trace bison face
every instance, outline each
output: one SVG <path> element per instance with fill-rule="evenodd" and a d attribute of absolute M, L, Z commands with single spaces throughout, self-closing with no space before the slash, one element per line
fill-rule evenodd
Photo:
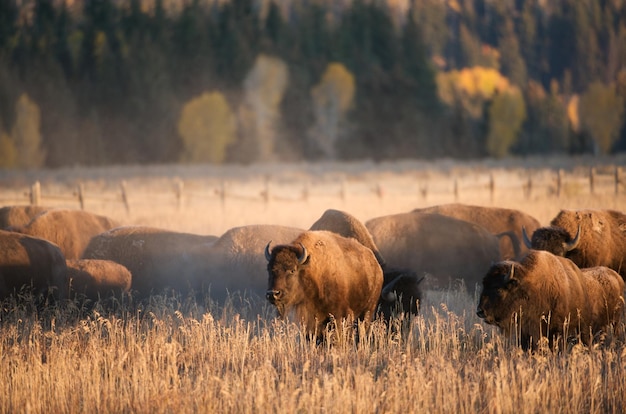
<path fill-rule="evenodd" d="M 508 326 L 511 317 L 516 305 L 514 303 L 518 293 L 519 281 L 514 275 L 515 269 L 514 264 L 501 262 L 497 264 L 493 265 L 483 280 L 483 285 L 477 309 L 477 315 L 488 323 L 504 329 Z"/>
<path fill-rule="evenodd" d="M 529 249 L 549 251 L 555 255 L 565 257 L 568 253 L 576 248 L 580 239 L 580 225 L 578 228 L 577 234 L 572 238 L 568 231 L 561 227 L 553 226 L 539 228 L 532 234 L 532 239 L 529 240 L 524 227 L 523 232 L 524 242 Z"/>
<path fill-rule="evenodd" d="M 403 312 L 408 312 L 412 314 L 417 314 L 419 310 L 419 306 L 421 299 L 422 293 L 419 285 L 425 277 L 418 277 L 416 273 L 407 269 L 395 270 L 385 272 L 385 280 L 392 280 L 385 284 L 381 292 L 381 298 L 382 304 L 386 304 L 387 308 L 391 311 L 395 306 L 398 299 L 401 304 L 401 308 Z"/>
<path fill-rule="evenodd" d="M 266 293 L 266 297 L 269 302 L 276 306 L 281 317 L 285 316 L 285 311 L 289 308 L 298 304 L 304 300 L 306 296 L 300 272 L 308 266 L 310 258 L 306 249 L 301 243 L 300 246 L 289 245 L 277 246 L 270 254 L 268 242 L 266 249 L 266 257 L 268 260 L 268 289 Z"/>

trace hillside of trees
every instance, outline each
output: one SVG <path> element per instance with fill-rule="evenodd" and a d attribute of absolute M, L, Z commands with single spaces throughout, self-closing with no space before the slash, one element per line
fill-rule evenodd
<path fill-rule="evenodd" d="M 462 159 L 547 154 L 611 153 L 626 150 L 624 111 L 626 95 L 626 7 L 623 0 L 340 0 L 1 0 L 0 5 L 0 168 L 29 168 L 86 165 L 168 163 L 180 162 L 241 163 L 282 160 L 434 158 L 449 157 Z"/>

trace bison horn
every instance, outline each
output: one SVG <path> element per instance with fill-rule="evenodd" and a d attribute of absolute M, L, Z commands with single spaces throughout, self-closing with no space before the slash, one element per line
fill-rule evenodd
<path fill-rule="evenodd" d="M 270 261 L 271 257 L 271 253 L 270 249 L 271 239 L 266 246 L 265 249 L 265 257 L 268 262 Z"/>
<path fill-rule="evenodd" d="M 581 227 L 580 223 L 579 223 L 576 235 L 575 235 L 574 239 L 567 243 L 565 243 L 565 248 L 568 252 L 576 248 L 579 243 L 580 239 L 580 235 Z"/>
<path fill-rule="evenodd" d="M 522 226 L 522 230 L 523 240 L 525 245 L 528 249 L 532 249 L 532 243 L 528 235 L 524 226 Z"/>
<path fill-rule="evenodd" d="M 514 271 L 515 267 L 513 263 L 511 263 L 511 268 L 509 274 L 507 275 L 506 280 L 507 282 L 513 279 L 514 275 Z"/>
<path fill-rule="evenodd" d="M 308 259 L 308 253 L 306 247 L 301 243 L 299 243 L 302 248 L 302 253 L 301 255 L 297 257 L 298 263 L 299 264 L 301 265 L 302 264 Z"/>

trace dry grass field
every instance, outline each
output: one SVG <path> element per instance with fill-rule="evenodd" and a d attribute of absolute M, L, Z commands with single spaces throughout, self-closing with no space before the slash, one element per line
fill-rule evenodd
<path fill-rule="evenodd" d="M 303 338 L 297 324 L 276 320 L 270 305 L 259 315 L 242 306 L 200 306 L 182 299 L 156 297 L 149 305 L 133 310 L 121 304 L 112 312 L 96 309 L 49 309 L 37 317 L 25 303 L 5 302 L 0 311 L 0 413 L 109 413 L 256 412 L 421 413 L 626 413 L 626 325 L 622 322 L 604 344 L 591 347 L 572 345 L 554 352 L 542 349 L 535 353 L 525 352 L 475 315 L 476 297 L 456 290 L 438 292 L 426 292 L 421 315 L 410 321 L 397 321 L 389 328 L 377 321 L 356 345 L 351 337 L 336 338 L 333 343 L 319 346 Z M 218 236 L 233 226 L 264 223 L 308 228 L 328 207 L 348 211 L 361 220 L 435 204 L 453 202 L 519 208 L 547 224 L 560 209 L 607 208 L 626 211 L 626 196 L 623 184 L 617 195 L 608 177 L 604 185 L 599 178 L 592 195 L 585 174 L 592 162 L 600 170 L 606 165 L 623 165 L 623 160 L 521 161 L 512 166 L 493 164 L 416 163 L 238 167 L 225 168 L 195 167 L 121 168 L 0 174 L 0 201 L 21 200 L 31 183 L 40 180 L 43 204 L 78 208 L 78 203 L 62 196 L 71 194 L 79 183 L 85 186 L 85 209 L 129 223 Z M 556 194 L 553 171 L 564 167 L 571 175 Z M 120 180 L 125 180 L 130 210 L 117 200 Z M 180 204 L 174 195 L 177 178 L 185 184 Z M 532 174 L 533 190 L 525 194 L 522 187 Z M 228 188 L 229 197 L 213 196 L 216 188 Z M 489 192 L 489 177 L 494 177 L 495 192 Z M 266 198 L 256 196 L 264 190 Z"/>

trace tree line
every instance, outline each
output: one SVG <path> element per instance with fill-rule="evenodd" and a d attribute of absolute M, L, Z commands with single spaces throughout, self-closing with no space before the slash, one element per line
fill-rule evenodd
<path fill-rule="evenodd" d="M 505 0 L 413 0 L 406 3 L 377 0 L 349 0 L 338 2 L 319 0 L 128 0 L 5 0 L 0 3 L 0 168 L 81 165 L 188 162 L 239 163 L 280 160 L 434 158 L 439 157 L 470 158 L 559 153 L 612 153 L 626 148 L 626 130 L 623 117 L 626 94 L 626 9 L 620 0 Z"/>

